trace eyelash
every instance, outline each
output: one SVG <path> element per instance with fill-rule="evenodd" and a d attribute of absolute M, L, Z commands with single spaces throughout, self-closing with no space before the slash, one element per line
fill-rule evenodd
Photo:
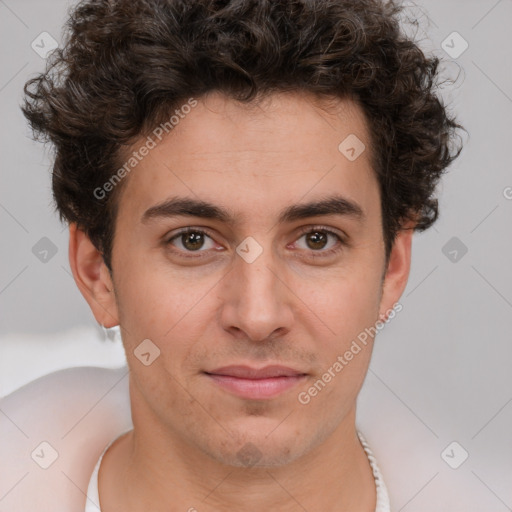
<path fill-rule="evenodd" d="M 297 240 L 306 234 L 316 232 L 321 232 L 335 237 L 338 242 L 335 247 L 325 251 L 319 251 L 309 250 L 311 258 L 327 257 L 340 252 L 347 244 L 344 238 L 340 234 L 322 226 L 306 226 L 299 231 Z M 170 246 L 175 239 L 177 239 L 184 234 L 192 233 L 205 235 L 213 239 L 208 232 L 203 229 L 190 227 L 188 227 L 180 230 L 165 242 L 165 246 Z M 197 258 L 209 257 L 209 250 L 203 251 L 199 250 L 195 255 L 185 254 L 194 252 L 192 251 L 172 250 L 175 252 L 186 258 Z"/>

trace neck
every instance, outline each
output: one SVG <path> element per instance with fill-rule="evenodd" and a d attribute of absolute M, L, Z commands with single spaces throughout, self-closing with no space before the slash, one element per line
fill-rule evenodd
<path fill-rule="evenodd" d="M 162 427 L 138 422 L 138 416 L 134 415 L 134 429 L 114 443 L 104 456 L 99 477 L 99 490 L 103 512 L 122 510 L 127 512 L 146 509 L 156 512 L 212 512 L 262 510 L 272 509 L 284 512 L 306 510 L 374 512 L 376 504 L 376 489 L 370 464 L 355 431 L 355 406 L 329 438 L 318 446 L 289 464 L 265 467 L 236 467 L 222 464 Z M 143 418 L 147 421 L 148 415 L 143 413 Z"/>

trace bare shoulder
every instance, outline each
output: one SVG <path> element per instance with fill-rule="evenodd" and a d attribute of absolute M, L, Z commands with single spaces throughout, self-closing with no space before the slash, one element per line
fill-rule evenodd
<path fill-rule="evenodd" d="M 115 437 L 132 427 L 128 386 L 128 369 L 124 367 L 112 370 L 95 367 L 79 367 L 55 372 L 33 381 L 0 400 L 0 450 L 2 462 L 0 466 L 0 491 L 1 505 L 10 511 L 35 510 L 49 510 L 84 511 L 87 487 L 94 465 L 106 445 Z"/>

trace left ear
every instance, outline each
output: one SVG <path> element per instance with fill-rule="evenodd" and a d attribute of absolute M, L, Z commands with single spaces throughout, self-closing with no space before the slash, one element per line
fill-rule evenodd
<path fill-rule="evenodd" d="M 410 271 L 412 238 L 414 233 L 414 223 L 410 222 L 403 225 L 401 230 L 397 233 L 392 247 L 384 280 L 379 312 L 380 321 L 385 321 L 394 305 L 400 298 L 406 287 Z"/>

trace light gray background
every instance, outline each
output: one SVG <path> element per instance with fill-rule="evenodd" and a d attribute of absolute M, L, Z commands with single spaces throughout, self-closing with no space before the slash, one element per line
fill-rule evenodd
<path fill-rule="evenodd" d="M 512 175 L 510 162 L 512 105 L 512 0 L 424 0 L 408 12 L 421 16 L 420 44 L 445 59 L 445 68 L 452 78 L 461 73 L 455 85 L 443 88 L 443 95 L 469 133 L 463 153 L 444 178 L 439 193 L 441 213 L 439 221 L 428 232 L 415 235 L 410 280 L 402 299 L 403 309 L 378 337 L 370 370 L 361 397 L 360 417 L 371 414 L 368 402 L 380 393 L 392 400 L 403 415 L 402 430 L 420 429 L 439 466 L 425 469 L 414 493 L 404 497 L 397 510 L 428 510 L 428 504 L 449 476 L 464 474 L 468 494 L 474 496 L 475 511 L 487 512 L 512 510 L 512 351 L 510 321 L 512 315 Z M 44 30 L 59 41 L 69 1 L 0 0 L 0 38 L 2 51 L 0 71 L 1 155 L 0 223 L 2 232 L 0 279 L 0 352 L 4 394 L 26 381 L 59 367 L 81 364 L 117 365 L 123 361 L 119 345 L 84 343 L 88 336 L 67 329 L 84 326 L 91 337 L 97 337 L 94 319 L 70 276 L 67 254 L 68 234 L 52 211 L 49 168 L 50 154 L 34 141 L 19 108 L 24 81 L 43 68 L 44 61 L 31 48 L 31 42 Z M 469 454 L 469 459 L 457 470 L 450 469 L 439 455 L 455 439 Z M 451 59 L 441 47 L 442 42 L 456 30 L 470 46 L 458 59 Z M 58 248 L 57 254 L 44 264 L 32 252 L 32 248 L 42 237 L 48 237 Z M 443 252 L 443 248 L 453 236 L 468 248 L 466 254 L 453 263 Z"/>

